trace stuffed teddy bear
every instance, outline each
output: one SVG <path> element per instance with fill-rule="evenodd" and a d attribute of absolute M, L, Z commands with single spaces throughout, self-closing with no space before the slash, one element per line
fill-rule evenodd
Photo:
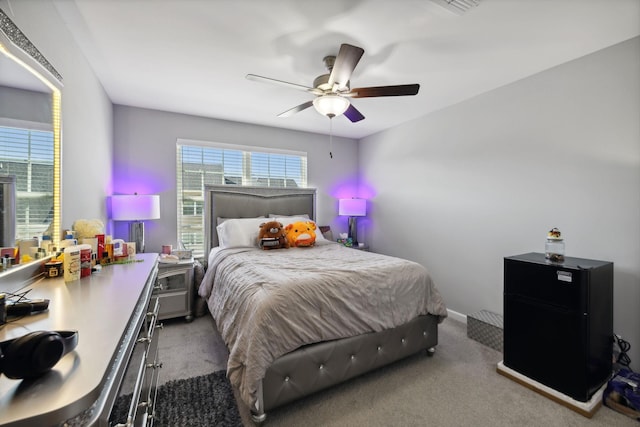
<path fill-rule="evenodd" d="M 285 227 L 286 235 L 290 247 L 307 247 L 315 245 L 316 235 L 315 231 L 316 229 L 316 224 L 311 221 L 301 221 L 290 224 Z"/>
<path fill-rule="evenodd" d="M 289 243 L 286 237 L 283 224 L 276 221 L 270 221 L 261 224 L 258 238 L 258 245 L 265 250 L 272 249 L 289 248 Z"/>

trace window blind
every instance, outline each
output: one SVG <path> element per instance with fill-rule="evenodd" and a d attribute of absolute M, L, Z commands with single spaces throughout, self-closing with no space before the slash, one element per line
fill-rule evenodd
<path fill-rule="evenodd" d="M 0 175 L 16 175 L 16 234 L 18 239 L 25 239 L 44 234 L 53 220 L 53 184 L 54 140 L 52 131 L 0 126 Z"/>
<path fill-rule="evenodd" d="M 195 257 L 205 256 L 204 217 L 204 188 L 205 184 L 280 187 L 307 187 L 307 153 L 248 146 L 210 143 L 198 141 L 178 140 L 177 147 L 177 185 L 178 239 L 185 248 L 192 250 Z"/>

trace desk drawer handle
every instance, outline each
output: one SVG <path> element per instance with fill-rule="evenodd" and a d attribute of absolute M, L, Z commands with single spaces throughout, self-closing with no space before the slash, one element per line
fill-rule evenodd
<path fill-rule="evenodd" d="M 138 339 L 137 340 L 138 343 L 150 343 L 153 339 L 153 337 L 155 329 L 163 329 L 163 325 L 161 322 L 160 324 L 156 324 L 152 326 L 149 330 L 148 335 Z"/>
<path fill-rule="evenodd" d="M 159 312 L 160 306 L 159 298 L 155 298 L 155 302 L 153 311 L 151 311 L 147 312 L 147 317 L 157 317 L 157 316 Z"/>
<path fill-rule="evenodd" d="M 129 426 L 136 416 L 137 408 L 139 407 L 138 403 L 141 395 L 145 369 L 144 368 L 146 360 L 148 356 L 146 350 L 143 354 L 139 369 L 136 377 L 136 381 L 134 385 L 134 389 L 132 394 L 132 398 L 128 414 L 127 421 L 126 425 Z"/>
<path fill-rule="evenodd" d="M 137 342 L 151 342 L 154 332 L 156 327 L 160 329 L 164 329 L 162 324 L 157 324 L 157 320 L 160 307 L 160 303 L 159 298 L 156 298 L 155 303 L 154 310 L 146 313 L 147 317 L 150 318 L 149 323 L 148 331 L 147 332 L 147 336 L 139 339 L 138 338 Z"/>

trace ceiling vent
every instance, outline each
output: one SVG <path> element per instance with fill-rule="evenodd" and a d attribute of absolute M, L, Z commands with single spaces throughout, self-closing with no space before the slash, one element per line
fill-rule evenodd
<path fill-rule="evenodd" d="M 462 15 L 471 9 L 478 6 L 481 0 L 430 0 L 434 3 L 458 15 Z"/>

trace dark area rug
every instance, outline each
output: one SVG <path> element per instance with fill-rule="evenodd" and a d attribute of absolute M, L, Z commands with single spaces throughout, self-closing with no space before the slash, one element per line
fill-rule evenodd
<path fill-rule="evenodd" d="M 224 371 L 218 371 L 210 374 L 186 379 L 170 381 L 158 387 L 155 414 L 154 426 L 166 427 L 173 426 L 207 427 L 211 426 L 230 427 L 242 426 L 242 423 L 232 389 Z M 110 423 L 125 423 L 132 394 L 118 397 L 111 414 Z"/>

